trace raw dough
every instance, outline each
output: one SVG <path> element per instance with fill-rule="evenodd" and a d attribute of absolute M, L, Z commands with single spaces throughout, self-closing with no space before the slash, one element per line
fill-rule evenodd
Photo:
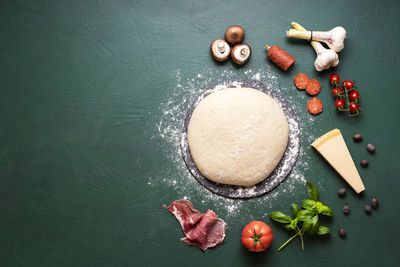
<path fill-rule="evenodd" d="M 284 113 L 279 104 L 266 94 L 258 90 L 250 88 L 228 88 L 212 93 L 199 102 L 194 110 L 188 126 L 188 142 L 191 155 L 199 171 L 207 178 L 215 182 L 225 184 L 247 186 L 252 186 L 265 179 L 275 169 L 286 149 L 288 141 L 288 123 Z"/>

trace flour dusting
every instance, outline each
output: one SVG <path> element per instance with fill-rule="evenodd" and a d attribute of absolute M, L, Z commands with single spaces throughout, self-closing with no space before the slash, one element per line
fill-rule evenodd
<path fill-rule="evenodd" d="M 200 102 L 199 96 L 204 90 L 219 81 L 240 78 L 248 78 L 265 83 L 275 88 L 279 88 L 280 93 L 290 102 L 294 110 L 302 110 L 302 114 L 304 114 L 304 106 L 287 93 L 293 89 L 293 84 L 287 85 L 278 84 L 278 78 L 268 66 L 264 70 L 254 70 L 221 70 L 217 71 L 205 70 L 198 73 L 195 77 L 185 78 L 181 70 L 176 70 L 173 74 L 176 79 L 176 86 L 170 92 L 166 101 L 160 104 L 160 110 L 161 116 L 159 121 L 156 126 L 158 131 L 158 136 L 152 138 L 163 138 L 165 145 L 160 148 L 168 158 L 172 166 L 156 177 L 148 177 L 148 185 L 152 187 L 157 186 L 167 186 L 179 195 L 179 198 L 191 200 L 191 198 L 202 199 L 201 204 L 211 208 L 223 217 L 228 218 L 237 216 L 241 208 L 246 201 L 250 201 L 263 210 L 268 210 L 281 194 L 292 194 L 300 188 L 303 190 L 305 185 L 305 178 L 302 174 L 309 169 L 307 157 L 299 143 L 291 149 L 298 149 L 299 157 L 296 165 L 284 182 L 272 191 L 259 197 L 246 200 L 225 198 L 211 192 L 198 183 L 187 168 L 181 154 L 180 147 L 183 139 L 181 133 L 183 120 L 185 116 L 189 104 L 196 100 Z M 214 91 L 229 87 L 241 87 L 241 83 L 234 80 L 231 84 L 219 83 L 210 90 Z M 314 119 L 308 113 L 299 117 L 300 125 L 313 123 Z M 291 129 L 291 135 L 293 131 L 300 131 L 300 127 L 297 129 Z M 288 118 L 289 125 L 295 125 L 290 123 L 291 118 Z M 255 190 L 251 188 L 249 190 Z"/>

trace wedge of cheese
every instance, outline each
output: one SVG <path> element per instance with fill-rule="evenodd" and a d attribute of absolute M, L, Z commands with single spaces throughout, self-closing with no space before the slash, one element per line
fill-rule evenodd
<path fill-rule="evenodd" d="M 345 142 L 341 133 L 339 129 L 334 129 L 320 137 L 315 141 L 311 144 L 329 163 L 342 177 L 358 194 L 366 189 L 358 172 Z"/>

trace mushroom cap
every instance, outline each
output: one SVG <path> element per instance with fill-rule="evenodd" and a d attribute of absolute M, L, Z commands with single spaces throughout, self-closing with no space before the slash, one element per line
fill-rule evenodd
<path fill-rule="evenodd" d="M 245 44 L 237 44 L 232 48 L 231 57 L 234 62 L 239 65 L 242 65 L 247 62 L 251 55 L 251 49 L 249 45 Z"/>
<path fill-rule="evenodd" d="M 245 33 L 244 28 L 238 25 L 233 25 L 229 27 L 228 27 L 226 31 L 225 32 L 225 39 L 229 44 L 234 45 L 242 43 L 245 37 Z"/>
<path fill-rule="evenodd" d="M 225 40 L 221 39 L 217 39 L 213 41 L 210 47 L 211 52 L 213 57 L 216 61 L 222 62 L 227 60 L 228 59 L 231 52 L 231 49 L 229 45 Z"/>

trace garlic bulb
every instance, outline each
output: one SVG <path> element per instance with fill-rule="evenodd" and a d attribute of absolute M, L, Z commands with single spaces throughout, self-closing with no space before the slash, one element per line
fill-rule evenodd
<path fill-rule="evenodd" d="M 309 40 L 317 41 L 327 43 L 328 47 L 336 52 L 340 52 L 344 47 L 344 40 L 346 37 L 346 31 L 342 26 L 338 26 L 329 31 L 299 31 L 294 29 L 290 29 L 287 33 L 287 36 L 293 38 Z"/>
<path fill-rule="evenodd" d="M 321 71 L 327 69 L 331 67 L 336 67 L 339 63 L 339 58 L 336 52 L 332 50 L 324 48 L 321 43 L 320 43 L 316 41 L 311 41 L 311 45 L 312 45 L 317 55 L 317 57 L 314 63 L 315 68 L 317 71 Z M 299 32 L 307 32 L 307 30 L 299 24 L 296 22 L 292 22 L 291 25 L 293 28 Z"/>
<path fill-rule="evenodd" d="M 346 31 L 343 27 L 339 26 L 338 26 L 327 32 L 323 32 L 317 31 L 313 32 L 313 40 L 314 40 L 326 43 L 330 49 L 334 50 L 335 52 L 339 52 L 343 50 L 344 46 L 344 40 L 346 37 Z"/>
<path fill-rule="evenodd" d="M 336 52 L 332 50 L 324 48 L 319 42 L 312 42 L 311 44 L 313 47 L 317 55 L 317 57 L 314 63 L 315 69 L 318 71 L 322 71 L 331 67 L 336 67 L 339 63 L 339 58 Z"/>

